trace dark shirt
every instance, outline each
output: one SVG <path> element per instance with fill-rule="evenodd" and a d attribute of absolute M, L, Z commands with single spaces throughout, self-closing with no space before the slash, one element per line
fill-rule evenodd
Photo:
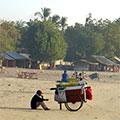
<path fill-rule="evenodd" d="M 67 81 L 68 77 L 68 74 L 64 73 L 63 75 L 62 73 L 62 82 L 69 82 Z"/>
<path fill-rule="evenodd" d="M 43 102 L 43 98 L 42 98 L 35 94 L 32 98 L 31 103 L 31 109 L 36 109 L 36 103 L 39 102 Z"/>

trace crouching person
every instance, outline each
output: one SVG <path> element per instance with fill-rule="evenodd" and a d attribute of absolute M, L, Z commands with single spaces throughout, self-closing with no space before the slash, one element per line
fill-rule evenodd
<path fill-rule="evenodd" d="M 44 110 L 49 110 L 49 108 L 45 105 L 44 101 L 48 101 L 48 99 L 44 99 L 42 94 L 44 93 L 40 90 L 39 89 L 33 97 L 32 96 L 31 103 L 31 109 L 36 109 L 41 105 Z"/>

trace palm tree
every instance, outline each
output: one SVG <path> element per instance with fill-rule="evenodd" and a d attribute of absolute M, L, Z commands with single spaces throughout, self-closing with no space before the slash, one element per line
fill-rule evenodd
<path fill-rule="evenodd" d="M 60 25 L 60 16 L 58 15 L 54 15 L 52 18 L 52 22 L 57 26 L 55 27 L 60 27 L 59 23 Z"/>
<path fill-rule="evenodd" d="M 49 8 L 41 8 L 42 12 L 43 13 L 39 12 L 37 12 L 33 15 L 38 16 L 36 15 L 41 16 L 39 17 L 43 20 L 41 21 L 46 21 L 46 19 L 50 16 L 51 12 L 51 9 Z"/>
<path fill-rule="evenodd" d="M 67 26 L 66 21 L 67 23 L 67 18 L 66 17 L 62 17 L 61 20 L 60 24 L 61 22 L 61 28 L 63 32 L 66 26 Z"/>
<path fill-rule="evenodd" d="M 19 21 L 17 21 L 14 23 L 16 28 L 21 30 L 24 26 L 25 27 L 26 22 L 21 20 Z"/>

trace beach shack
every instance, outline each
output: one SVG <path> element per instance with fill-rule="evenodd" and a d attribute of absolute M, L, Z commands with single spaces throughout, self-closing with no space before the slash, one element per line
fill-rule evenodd
<path fill-rule="evenodd" d="M 98 63 L 94 63 L 86 60 L 84 59 L 80 59 L 80 60 L 73 63 L 74 67 L 74 70 L 77 71 L 96 71 L 97 69 Z"/>
<path fill-rule="evenodd" d="M 99 56 L 93 55 L 92 57 L 94 58 L 95 62 L 96 62 L 100 63 L 98 65 L 98 71 L 104 71 L 115 72 L 119 71 L 119 67 L 120 65 L 110 60 L 104 56 Z"/>
<path fill-rule="evenodd" d="M 16 67 L 16 63 L 15 59 L 2 52 L 1 54 L 0 52 L 1 62 L 2 60 L 2 65 L 0 66 L 11 67 Z"/>
<path fill-rule="evenodd" d="M 26 58 L 25 63 L 26 61 L 26 68 L 33 68 L 31 67 L 35 65 L 33 64 L 37 62 L 32 60 L 34 59 L 30 58 L 30 54 L 24 53 L 20 53 L 18 54 Z"/>
<path fill-rule="evenodd" d="M 8 50 L 6 54 L 8 54 L 6 55 L 14 59 L 16 63 L 16 65 L 15 66 L 18 67 L 26 68 L 26 62 L 29 60 L 23 56 L 18 54 L 18 53 L 14 51 L 10 52 Z M 13 67 L 14 67 L 14 66 L 13 66 Z"/>

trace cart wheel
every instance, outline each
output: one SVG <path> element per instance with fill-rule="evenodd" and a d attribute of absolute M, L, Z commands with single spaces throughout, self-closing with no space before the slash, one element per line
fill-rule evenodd
<path fill-rule="evenodd" d="M 83 104 L 83 100 L 82 99 L 79 95 L 75 94 L 72 94 L 66 97 L 71 100 L 72 101 L 74 101 L 72 102 L 69 102 L 65 103 L 65 107 L 70 111 L 77 111 L 81 108 Z M 75 101 L 76 98 L 78 101 L 79 102 L 74 102 Z"/>

